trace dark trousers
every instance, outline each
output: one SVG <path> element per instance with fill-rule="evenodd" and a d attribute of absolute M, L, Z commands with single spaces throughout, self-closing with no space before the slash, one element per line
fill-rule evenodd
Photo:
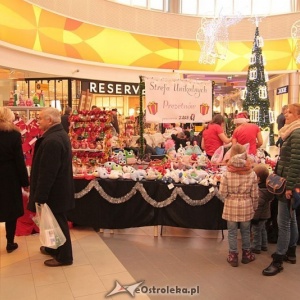
<path fill-rule="evenodd" d="M 275 244 L 277 243 L 278 235 L 278 226 L 277 222 L 278 208 L 278 200 L 275 195 L 275 197 L 273 201 L 272 201 L 270 206 L 271 214 L 271 218 L 266 222 L 266 226 L 268 238 L 268 242 L 271 243 Z"/>
<path fill-rule="evenodd" d="M 56 249 L 54 249 L 46 247 L 46 251 L 51 254 L 55 256 L 56 260 L 63 263 L 69 263 L 73 262 L 72 246 L 68 222 L 65 213 L 53 213 L 60 227 L 66 238 L 66 242 L 61 246 Z"/>
<path fill-rule="evenodd" d="M 9 221 L 5 222 L 6 235 L 7 243 L 14 243 L 15 232 L 16 230 L 17 219 L 16 219 L 12 221 Z"/>

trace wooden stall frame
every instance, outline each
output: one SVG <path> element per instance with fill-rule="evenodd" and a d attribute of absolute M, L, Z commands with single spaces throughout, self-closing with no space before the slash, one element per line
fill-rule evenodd
<path fill-rule="evenodd" d="M 79 102 L 78 109 L 79 110 L 90 110 L 91 108 L 92 98 L 92 94 L 89 93 L 89 90 L 85 91 L 82 91 Z"/>

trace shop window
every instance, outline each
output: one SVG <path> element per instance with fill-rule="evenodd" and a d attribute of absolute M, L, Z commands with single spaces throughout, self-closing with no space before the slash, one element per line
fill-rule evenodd
<path fill-rule="evenodd" d="M 118 110 L 119 114 L 123 114 L 124 110 L 124 97 L 122 96 L 110 96 L 112 97 L 106 96 L 94 96 L 93 106 L 94 105 L 102 109 L 112 110 L 111 109 L 115 108 Z"/>
<path fill-rule="evenodd" d="M 21 94 L 24 100 L 31 99 L 38 105 L 47 107 L 53 105 L 50 103 L 60 103 L 59 107 L 64 111 L 65 107 L 68 106 L 68 101 L 69 97 L 68 92 L 68 78 L 64 79 L 30 79 L 17 81 L 16 84 L 17 89 L 16 90 L 17 94 Z M 72 101 L 73 107 L 76 107 L 78 100 L 77 93 L 79 94 L 76 82 L 76 80 L 72 80 L 72 95 L 69 96 Z M 56 102 L 50 102 L 55 101 Z"/>

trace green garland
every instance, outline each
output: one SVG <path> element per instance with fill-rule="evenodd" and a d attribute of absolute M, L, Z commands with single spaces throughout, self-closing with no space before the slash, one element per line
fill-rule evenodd
<path fill-rule="evenodd" d="M 142 158 L 144 155 L 144 142 L 145 142 L 143 137 L 144 133 L 144 115 L 143 110 L 144 112 L 143 101 L 143 92 L 145 88 L 145 83 L 143 79 L 143 76 L 140 76 L 139 93 L 140 102 L 139 121 L 139 126 L 140 144 L 140 154 Z"/>

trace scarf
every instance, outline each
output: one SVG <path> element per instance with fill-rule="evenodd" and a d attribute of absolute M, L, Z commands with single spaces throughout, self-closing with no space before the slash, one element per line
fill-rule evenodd
<path fill-rule="evenodd" d="M 283 141 L 285 141 L 295 129 L 299 129 L 300 127 L 300 119 L 294 121 L 290 124 L 287 124 L 282 127 L 279 132 L 279 134 Z"/>
<path fill-rule="evenodd" d="M 245 175 L 251 173 L 252 169 L 252 162 L 249 160 L 247 160 L 245 166 L 243 167 L 236 167 L 232 165 L 227 165 L 227 171 L 234 173 L 236 173 L 240 175 Z"/>

